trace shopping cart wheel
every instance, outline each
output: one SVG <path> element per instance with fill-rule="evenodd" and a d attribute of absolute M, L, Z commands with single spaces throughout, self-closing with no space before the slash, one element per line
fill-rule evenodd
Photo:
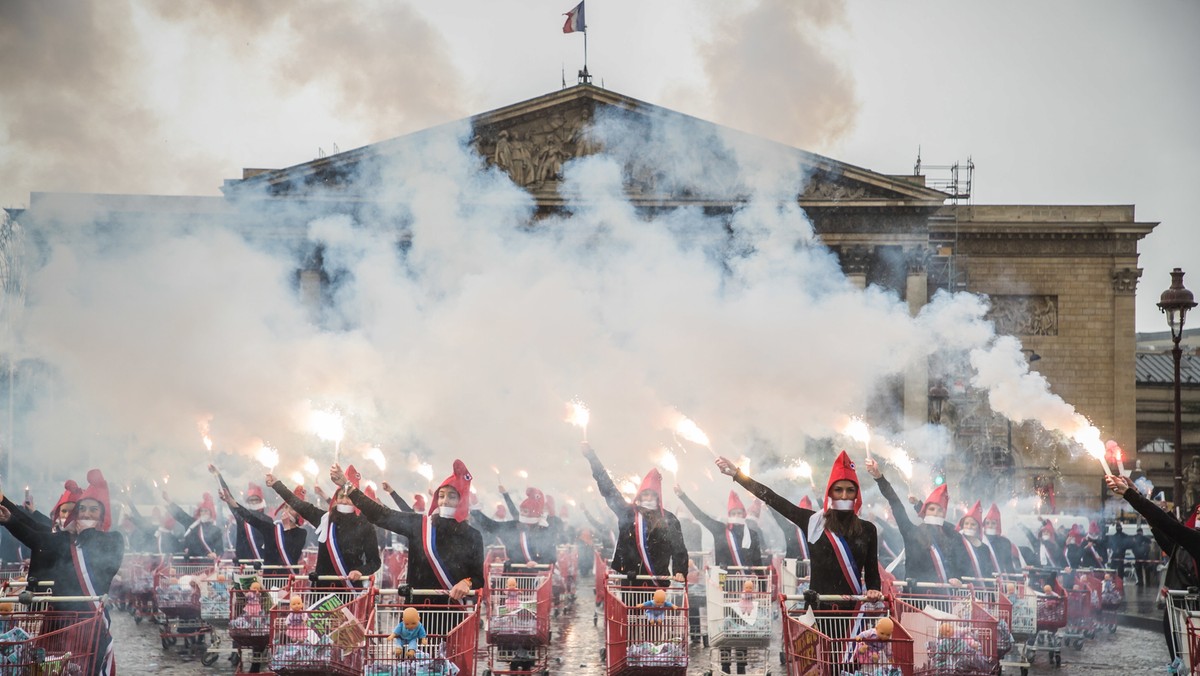
<path fill-rule="evenodd" d="M 143 617 L 139 615 L 134 615 L 134 618 L 135 624 L 139 625 L 143 622 Z"/>
<path fill-rule="evenodd" d="M 1055 667 L 1057 668 L 1061 666 L 1061 653 L 1057 651 L 1053 653 L 1053 662 Z"/>
<path fill-rule="evenodd" d="M 219 659 L 220 655 L 216 652 L 211 651 L 203 654 L 201 658 L 201 663 L 205 666 L 212 666 Z"/>
<path fill-rule="evenodd" d="M 1074 649 L 1079 652 L 1083 646 L 1083 638 L 1077 638 L 1074 643 Z"/>

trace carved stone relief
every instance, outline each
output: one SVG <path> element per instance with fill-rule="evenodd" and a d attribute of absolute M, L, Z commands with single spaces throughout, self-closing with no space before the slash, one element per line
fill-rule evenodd
<path fill-rule="evenodd" d="M 864 275 L 868 273 L 873 255 L 873 249 L 870 247 L 858 245 L 840 247 L 838 252 L 843 271 L 846 275 L 859 274 Z"/>
<path fill-rule="evenodd" d="M 1138 281 L 1142 274 L 1142 269 L 1125 268 L 1113 272 L 1113 291 L 1118 294 L 1133 295 L 1136 291 Z"/>
<path fill-rule="evenodd" d="M 995 324 L 997 333 L 1021 336 L 1051 336 L 1058 335 L 1058 295 L 990 295 L 991 308 L 986 318 Z"/>
<path fill-rule="evenodd" d="M 476 139 L 476 150 L 493 164 L 508 173 L 515 184 L 528 188 L 536 188 L 561 179 L 563 166 L 571 158 L 595 152 L 596 148 L 584 139 L 584 129 L 586 122 L 586 111 L 580 109 L 570 111 L 558 112 L 504 129 L 481 130 Z"/>
<path fill-rule="evenodd" d="M 801 199 L 808 200 L 838 201 L 863 199 L 869 196 L 865 187 L 860 185 L 849 186 L 818 177 L 814 177 L 806 186 Z"/>

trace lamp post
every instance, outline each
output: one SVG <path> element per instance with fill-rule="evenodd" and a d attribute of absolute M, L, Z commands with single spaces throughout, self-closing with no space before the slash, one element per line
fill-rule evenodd
<path fill-rule="evenodd" d="M 929 416 L 929 422 L 933 424 L 940 424 L 944 405 L 949 397 L 948 391 L 939 381 L 929 388 L 928 397 L 930 405 Z"/>
<path fill-rule="evenodd" d="M 1174 491 L 1173 501 L 1178 508 L 1191 509 L 1192 505 L 1183 505 L 1182 450 L 1181 390 L 1180 366 L 1182 353 L 1180 343 L 1187 313 L 1197 305 L 1191 292 L 1184 287 L 1182 280 L 1185 273 L 1179 268 L 1175 268 L 1171 273 L 1172 282 L 1170 287 L 1161 294 L 1160 301 L 1157 305 L 1167 317 L 1173 340 L 1174 374 Z"/>

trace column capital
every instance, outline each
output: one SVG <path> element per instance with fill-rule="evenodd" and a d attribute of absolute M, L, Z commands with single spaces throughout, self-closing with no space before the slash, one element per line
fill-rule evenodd
<path fill-rule="evenodd" d="M 1126 267 L 1113 272 L 1112 277 L 1113 290 L 1115 294 L 1122 295 L 1135 295 L 1138 281 L 1144 271 L 1139 268 L 1130 268 Z"/>

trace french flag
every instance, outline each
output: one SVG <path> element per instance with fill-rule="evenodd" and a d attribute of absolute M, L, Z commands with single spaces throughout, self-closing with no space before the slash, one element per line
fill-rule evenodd
<path fill-rule="evenodd" d="M 579 4 L 569 12 L 565 14 L 567 18 L 563 28 L 563 33 L 582 32 L 586 32 L 586 27 L 584 5 L 584 1 L 582 0 Z"/>

